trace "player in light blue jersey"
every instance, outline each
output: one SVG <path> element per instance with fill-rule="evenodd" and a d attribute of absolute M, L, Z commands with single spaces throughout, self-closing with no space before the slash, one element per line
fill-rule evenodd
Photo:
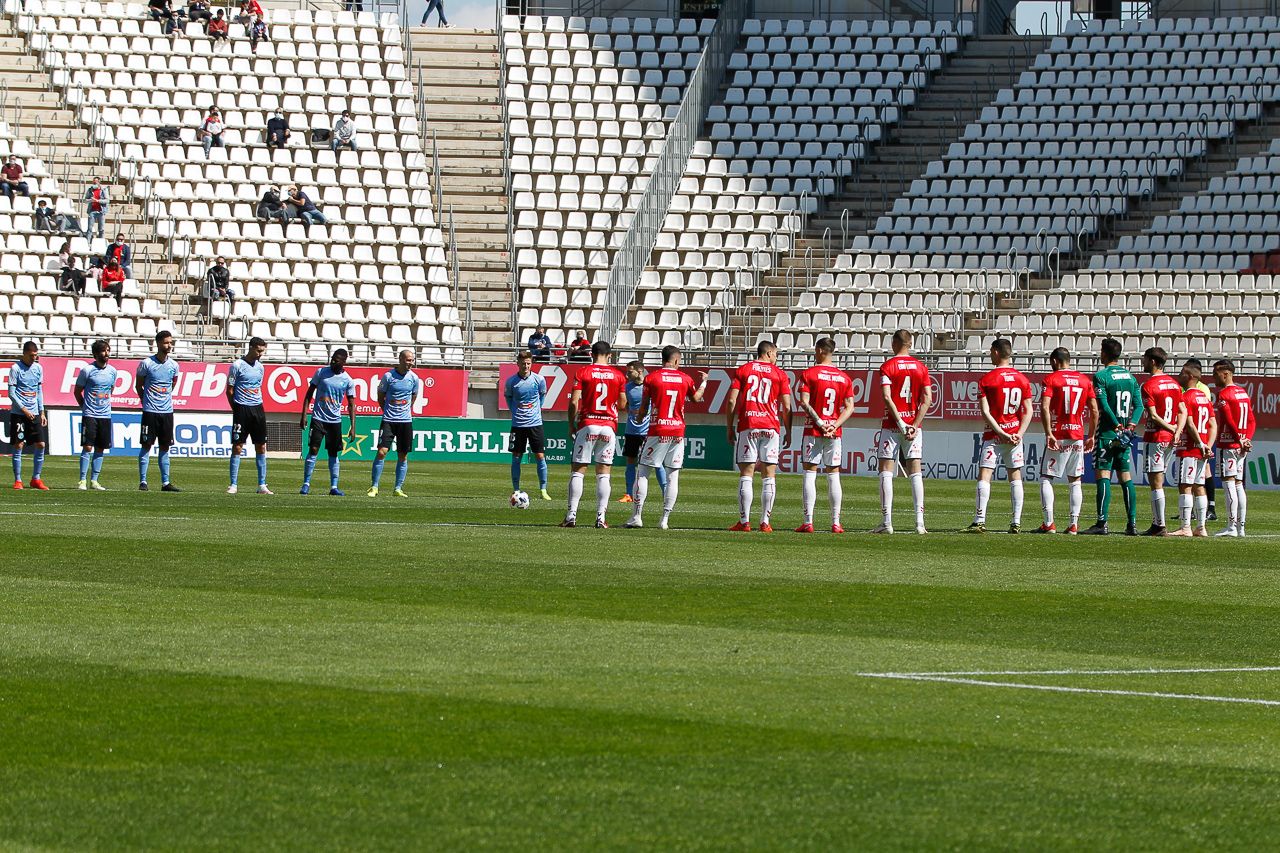
<path fill-rule="evenodd" d="M 412 371 L 416 359 L 411 349 L 400 350 L 397 368 L 387 371 L 380 380 L 377 395 L 382 412 L 377 453 L 372 469 L 372 482 L 367 494 L 370 498 L 377 496 L 386 457 L 393 441 L 396 447 L 397 457 L 394 494 L 398 497 L 408 497 L 403 488 L 407 474 L 408 457 L 412 441 L 412 408 L 421 388 L 421 381 Z"/>
<path fill-rule="evenodd" d="M 502 391 L 512 417 L 512 425 L 509 449 L 512 455 L 511 470 L 513 493 L 520 491 L 521 463 L 527 448 L 536 457 L 541 496 L 544 500 L 552 500 L 548 490 L 548 470 L 546 461 L 542 411 L 547 393 L 547 384 L 543 377 L 532 372 L 533 355 L 528 352 L 521 352 L 517 358 L 518 372 L 507 379 Z"/>
<path fill-rule="evenodd" d="M 170 480 L 170 451 L 174 443 L 173 393 L 181 371 L 177 361 L 171 357 L 175 344 L 174 336 L 168 331 L 160 331 L 155 337 L 156 353 L 139 363 L 134 387 L 142 402 L 139 465 L 139 490 L 146 492 L 149 488 L 147 480 L 151 449 L 154 444 L 159 443 L 159 464 L 162 480 L 161 492 L 181 492 Z"/>
<path fill-rule="evenodd" d="M 618 502 L 627 503 L 634 503 L 638 458 L 647 438 L 649 429 L 649 416 L 640 417 L 646 372 L 641 361 L 635 360 L 627 365 L 627 382 L 625 389 L 627 404 L 627 418 L 624 429 L 623 448 L 623 455 L 626 461 L 625 474 L 626 492 Z M 664 467 L 657 467 L 653 469 L 661 489 L 665 493 L 667 482 L 667 475 Z"/>
<path fill-rule="evenodd" d="M 354 395 L 355 382 L 345 370 L 348 353 L 345 348 L 338 348 L 332 355 L 330 365 L 317 370 L 311 380 L 303 403 L 299 429 L 305 428 L 307 410 L 314 398 L 307 456 L 304 463 L 304 478 L 300 494 L 309 494 L 311 477 L 317 460 L 320 444 L 324 444 L 327 452 L 330 477 L 330 496 L 344 496 L 339 487 L 339 460 L 343 447 L 343 436 L 341 430 L 341 417 L 344 400 L 348 406 L 350 418 L 349 440 L 354 440 L 356 433 L 356 415 Z"/>
<path fill-rule="evenodd" d="M 30 488 L 44 491 L 48 490 L 41 477 L 47 439 L 47 419 L 43 398 L 43 372 L 39 360 L 38 346 L 33 340 L 24 344 L 21 359 L 12 366 L 9 373 L 9 395 L 11 404 L 10 425 L 10 438 L 13 450 L 12 459 L 15 480 L 13 488 L 20 491 L 23 487 L 22 476 L 22 458 L 24 446 L 29 443 L 33 449 L 33 471 Z"/>
<path fill-rule="evenodd" d="M 112 447 L 112 409 L 111 398 L 118 374 L 115 368 L 108 363 L 111 352 L 110 344 L 105 340 L 100 339 L 93 342 L 91 350 L 95 362 L 81 369 L 75 383 L 74 396 L 82 411 L 81 425 L 81 446 L 79 490 L 87 490 L 86 480 L 92 467 L 91 487 L 98 491 L 107 491 L 99 482 L 104 453 Z"/>
<path fill-rule="evenodd" d="M 229 371 L 226 394 L 232 410 L 232 448 L 230 462 L 230 483 L 226 494 L 236 494 L 238 490 L 238 475 L 246 438 L 254 444 L 258 483 L 257 493 L 263 495 L 273 494 L 267 485 L 267 460 L 266 455 L 267 423 L 264 410 L 262 392 L 265 370 L 261 360 L 268 346 L 263 339 L 256 336 L 250 339 L 245 355 L 233 363 Z"/>

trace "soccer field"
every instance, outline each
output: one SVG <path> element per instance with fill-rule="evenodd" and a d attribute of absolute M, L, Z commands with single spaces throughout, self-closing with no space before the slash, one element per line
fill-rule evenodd
<path fill-rule="evenodd" d="M 1243 541 L 950 535 L 972 518 L 972 484 L 927 483 L 930 536 L 796 535 L 800 480 L 781 477 L 775 535 L 726 533 L 736 514 L 735 475 L 689 471 L 672 531 L 619 529 L 629 509 L 614 504 L 611 530 L 560 530 L 566 471 L 552 469 L 553 502 L 512 511 L 505 466 L 413 465 L 405 499 L 364 497 L 368 465 L 344 464 L 345 498 L 296 495 L 301 462 L 271 460 L 272 497 L 225 496 L 225 462 L 174 461 L 179 494 L 137 493 L 134 458 L 110 458 L 101 479 L 111 493 L 72 492 L 74 460 L 54 460 L 45 473 L 53 493 L 5 492 L 0 605 L 0 848 L 615 848 L 702 849 L 970 847 L 1269 847 L 1280 834 L 1280 612 L 1276 602 L 1280 494 L 1251 492 L 1249 538 Z M 879 520 L 875 480 L 845 479 L 845 527 L 867 529 Z M 1007 524 L 1008 489 L 994 487 L 991 524 Z M 909 527 L 908 490 L 900 480 L 897 521 Z M 1028 488 L 1025 527 L 1038 525 L 1037 492 Z M 1146 490 L 1139 490 L 1141 527 L 1149 520 Z"/>

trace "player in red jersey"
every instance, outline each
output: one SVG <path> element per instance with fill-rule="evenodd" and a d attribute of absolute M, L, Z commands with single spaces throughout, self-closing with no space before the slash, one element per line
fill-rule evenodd
<path fill-rule="evenodd" d="M 1012 345 L 1008 339 L 999 338 L 992 342 L 990 357 L 994 367 L 979 382 L 980 408 L 986 426 L 980 451 L 975 517 L 967 532 L 986 533 L 986 514 L 994 472 L 1002 460 L 1007 468 L 1012 498 L 1012 518 L 1009 533 L 1019 533 L 1024 498 L 1022 475 L 1025 447 L 1023 439 L 1032 418 L 1033 403 L 1031 386 L 1025 375 L 1010 366 Z"/>
<path fill-rule="evenodd" d="M 1168 536 L 1207 536 L 1206 524 L 1209 505 L 1206 483 L 1211 480 L 1210 463 L 1213 453 L 1212 447 L 1217 437 L 1217 422 L 1212 399 L 1201 384 L 1201 369 L 1198 361 L 1190 360 L 1182 368 L 1179 378 L 1187 420 L 1177 452 L 1179 463 L 1179 528 L 1169 532 Z M 1196 522 L 1194 530 L 1192 526 L 1193 508 Z"/>
<path fill-rule="evenodd" d="M 1166 503 L 1164 484 L 1166 471 L 1172 460 L 1174 447 L 1179 443 L 1186 423 L 1186 415 L 1182 389 L 1177 380 L 1163 371 L 1168 356 L 1160 346 L 1146 349 L 1142 357 L 1142 366 L 1151 377 L 1142 385 L 1142 395 L 1146 416 L 1146 429 L 1143 436 L 1144 468 L 1150 488 L 1153 518 L 1151 526 L 1142 534 L 1146 536 L 1163 536 L 1166 532 Z"/>
<path fill-rule="evenodd" d="M 815 364 L 801 374 L 798 385 L 800 409 L 807 414 L 809 421 L 804 430 L 801 451 L 803 474 L 802 488 L 803 522 L 796 533 L 814 533 L 813 517 L 816 501 L 816 479 L 819 466 L 826 475 L 832 518 L 832 533 L 844 533 L 841 523 L 842 485 L 840 479 L 840 461 L 842 454 L 842 426 L 852 413 L 855 399 L 849 374 L 831 364 L 836 345 L 832 339 L 824 337 L 815 343 Z"/>
<path fill-rule="evenodd" d="M 781 446 L 789 446 L 792 417 L 792 402 L 789 378 L 776 364 L 777 348 L 772 341 L 760 341 L 757 347 L 757 358 L 741 366 L 735 371 L 726 406 L 727 431 L 728 439 L 735 448 L 735 458 L 740 472 L 739 491 L 740 519 L 730 530 L 750 531 L 750 513 L 753 501 L 753 477 L 758 468 L 762 476 L 762 513 L 760 527 L 761 532 L 772 532 L 770 521 L 776 493 L 776 470 Z"/>
<path fill-rule="evenodd" d="M 641 403 L 637 416 L 640 421 L 648 420 L 648 433 L 639 455 L 632 517 L 625 526 L 629 528 L 642 528 L 642 511 L 647 497 L 649 472 L 656 469 L 664 469 L 667 479 L 663 497 L 663 512 L 659 524 L 660 529 L 668 529 L 669 518 L 677 500 L 679 474 L 682 467 L 685 449 L 685 422 L 684 407 L 687 400 L 701 402 L 707 382 L 705 372 L 696 388 L 692 378 L 679 370 L 681 350 L 669 345 L 662 349 L 663 367 L 645 376 Z"/>
<path fill-rule="evenodd" d="M 560 526 L 574 528 L 579 503 L 583 493 L 585 470 L 591 462 L 595 462 L 597 499 L 596 528 L 607 528 L 605 517 L 611 494 L 610 473 L 615 452 L 618 411 L 626 408 L 625 393 L 626 378 L 622 371 L 610 364 L 611 347 L 607 341 L 597 341 L 591 348 L 593 364 L 579 369 L 568 407 L 568 421 L 574 436 L 566 518 Z"/>
<path fill-rule="evenodd" d="M 892 338 L 893 356 L 882 365 L 879 372 L 885 412 L 877 443 L 882 523 L 871 532 L 892 534 L 893 480 L 899 461 L 910 480 L 917 534 L 925 534 L 922 464 L 923 424 L 932 402 L 932 390 L 928 370 L 924 364 L 911 355 L 912 332 L 899 329 Z"/>
<path fill-rule="evenodd" d="M 1215 536 L 1222 537 L 1244 537 L 1247 503 L 1244 485 L 1246 458 L 1252 447 L 1252 440 L 1256 427 L 1255 415 L 1248 393 L 1234 382 L 1234 364 L 1224 358 L 1214 363 L 1214 381 L 1219 390 L 1217 408 L 1218 438 L 1217 445 L 1221 452 L 1221 471 L 1228 515 L 1228 526 Z"/>
<path fill-rule="evenodd" d="M 1066 532 L 1070 535 L 1078 534 L 1078 521 L 1082 506 L 1082 482 L 1085 455 L 1093 450 L 1099 415 L 1099 411 L 1091 378 L 1071 369 L 1070 352 L 1059 346 L 1050 353 L 1051 373 L 1046 377 L 1041 400 L 1041 420 L 1046 440 L 1046 454 L 1041 470 L 1040 494 L 1044 521 L 1035 533 L 1052 534 L 1057 532 L 1054 520 L 1054 479 L 1065 476 L 1069 484 L 1069 525 Z M 1085 426 L 1086 412 L 1088 417 L 1087 432 Z"/>

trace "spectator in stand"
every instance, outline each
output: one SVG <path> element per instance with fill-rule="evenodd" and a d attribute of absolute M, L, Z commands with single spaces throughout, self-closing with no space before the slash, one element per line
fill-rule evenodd
<path fill-rule="evenodd" d="M 61 247 L 58 254 L 59 264 L 60 268 L 66 268 L 69 264 L 70 259 L 73 255 L 70 240 L 66 240 Z"/>
<path fill-rule="evenodd" d="M 58 286 L 61 291 L 82 295 L 86 294 L 86 275 L 84 271 L 77 268 L 78 259 L 69 253 L 59 277 Z"/>
<path fill-rule="evenodd" d="M 227 41 L 229 36 L 229 23 L 225 17 L 222 9 L 218 9 L 214 18 L 211 19 L 206 27 L 206 33 L 215 45 L 220 41 Z"/>
<path fill-rule="evenodd" d="M 83 235 L 87 240 L 91 235 L 95 221 L 97 224 L 97 236 L 100 238 L 104 237 L 105 227 L 105 217 L 109 207 L 109 195 L 108 190 L 101 182 L 100 178 L 95 178 L 93 184 L 87 189 L 84 197 L 87 207 L 87 224 Z"/>
<path fill-rule="evenodd" d="M 238 15 L 236 16 L 235 21 L 247 27 L 256 19 L 261 19 L 264 14 L 263 8 L 257 0 L 242 0 L 240 6 Z"/>
<path fill-rule="evenodd" d="M 283 230 L 287 225 L 290 215 L 282 201 L 277 187 L 270 186 L 259 201 L 255 212 L 258 219 L 265 221 L 277 220 Z"/>
<path fill-rule="evenodd" d="M 46 199 L 39 199 L 36 207 L 33 213 L 33 225 L 35 230 L 42 231 L 55 232 L 59 230 L 55 222 L 55 216 L 52 208 L 49 207 Z"/>
<path fill-rule="evenodd" d="M 208 34 L 208 25 L 213 16 L 211 10 L 209 0 L 189 0 L 186 10 L 187 19 L 192 22 L 197 22 L 201 23 L 206 34 Z"/>
<path fill-rule="evenodd" d="M 544 362 L 549 362 L 551 359 L 551 347 L 552 343 L 550 337 L 547 335 L 544 327 L 539 326 L 532 335 L 528 338 L 528 350 L 535 361 Z"/>
<path fill-rule="evenodd" d="M 225 128 L 220 112 L 216 107 L 211 107 L 202 124 L 200 132 L 204 151 L 206 158 L 210 157 L 211 147 L 215 147 L 224 148 L 223 135 Z"/>
<path fill-rule="evenodd" d="M 439 26 L 443 28 L 451 28 L 445 16 L 443 0 L 428 0 L 425 12 L 421 21 L 421 26 L 427 26 L 429 16 L 433 10 L 437 12 Z"/>
<path fill-rule="evenodd" d="M 103 293 L 108 293 L 114 295 L 118 304 L 122 302 L 122 298 L 126 276 L 125 272 L 114 258 L 107 260 L 99 279 L 99 285 Z"/>
<path fill-rule="evenodd" d="M 297 217 L 303 220 L 303 225 L 308 227 L 313 224 L 327 225 L 327 220 L 308 196 L 298 187 L 294 185 L 289 188 L 288 202 L 295 208 Z"/>
<path fill-rule="evenodd" d="M 12 201 L 15 190 L 25 196 L 30 195 L 28 182 L 22 180 L 23 174 L 23 168 L 17 161 L 15 156 L 10 154 L 4 166 L 0 168 L 0 190 Z"/>
<path fill-rule="evenodd" d="M 206 272 L 206 297 L 210 300 L 228 300 L 229 308 L 234 309 L 235 294 L 230 283 L 230 274 L 223 257 L 216 257 L 214 265 Z"/>
<path fill-rule="evenodd" d="M 253 21 L 248 30 L 251 47 L 251 51 L 256 53 L 259 42 L 270 40 L 266 23 L 260 15 Z"/>
<path fill-rule="evenodd" d="M 575 333 L 575 338 L 570 344 L 568 355 L 569 361 L 582 362 L 589 362 L 591 359 L 591 351 L 592 345 L 582 329 Z"/>
<path fill-rule="evenodd" d="M 114 241 L 107 246 L 104 256 L 108 260 L 112 259 L 116 260 L 127 278 L 132 278 L 132 255 L 131 248 L 125 240 L 125 235 L 119 233 Z"/>
<path fill-rule="evenodd" d="M 268 148 L 282 148 L 286 146 L 291 133 L 287 120 L 282 111 L 277 110 L 267 122 L 266 127 L 266 144 Z"/>
<path fill-rule="evenodd" d="M 171 4 L 171 0 L 149 0 L 149 12 L 151 19 L 157 21 L 161 24 L 164 34 L 172 36 L 177 28 L 178 20 Z"/>
<path fill-rule="evenodd" d="M 340 148 L 347 147 L 353 151 L 357 151 L 356 138 L 356 128 L 349 111 L 344 110 L 332 129 L 331 148 L 336 153 Z"/>

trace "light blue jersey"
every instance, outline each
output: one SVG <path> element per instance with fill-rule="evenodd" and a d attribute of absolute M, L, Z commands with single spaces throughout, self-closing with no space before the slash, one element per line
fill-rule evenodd
<path fill-rule="evenodd" d="M 336 373 L 328 365 L 316 371 L 309 384 L 316 389 L 312 413 L 312 420 L 323 423 L 341 423 L 342 407 L 346 397 L 354 393 L 355 382 L 347 372 Z"/>
<path fill-rule="evenodd" d="M 627 401 L 627 419 L 624 432 L 625 435 L 647 436 L 649 428 L 649 420 L 647 416 L 642 420 L 637 419 L 643 399 L 644 384 L 628 382 L 625 389 Z"/>
<path fill-rule="evenodd" d="M 100 368 L 95 363 L 82 368 L 76 380 L 76 387 L 83 389 L 83 398 L 82 413 L 84 417 L 95 418 L 110 418 L 112 414 L 111 395 L 118 375 L 115 367 L 109 364 Z"/>
<path fill-rule="evenodd" d="M 389 422 L 410 422 L 412 418 L 412 406 L 420 388 L 420 380 L 411 370 L 402 375 L 396 368 L 386 372 L 380 381 L 379 390 L 384 395 L 383 420 Z"/>
<path fill-rule="evenodd" d="M 171 414 L 173 410 L 173 391 L 180 374 L 180 367 L 174 359 L 168 358 L 162 362 L 154 355 L 139 363 L 137 375 L 143 384 L 142 407 L 144 412 L 159 414 Z"/>
<path fill-rule="evenodd" d="M 523 381 L 518 374 L 509 377 L 505 384 L 504 395 L 511 413 L 513 428 L 529 428 L 543 425 L 542 411 L 547 391 L 547 385 L 545 379 L 537 373 L 532 373 Z"/>
<path fill-rule="evenodd" d="M 24 410 L 38 415 L 44 409 L 42 388 L 43 374 L 40 362 L 33 362 L 30 367 L 18 360 L 11 368 L 9 374 L 9 394 L 11 402 L 11 412 L 20 413 Z"/>
<path fill-rule="evenodd" d="M 265 369 L 263 363 L 259 360 L 251 364 L 241 357 L 235 361 L 230 368 L 228 381 L 233 390 L 232 402 L 237 405 L 248 406 L 261 406 L 263 402 L 261 388 L 264 379 Z"/>

